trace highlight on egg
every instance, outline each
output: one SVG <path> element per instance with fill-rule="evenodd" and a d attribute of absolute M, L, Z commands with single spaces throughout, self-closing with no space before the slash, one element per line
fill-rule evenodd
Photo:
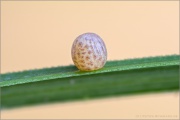
<path fill-rule="evenodd" d="M 75 65 L 79 70 L 84 71 L 91 71 L 101 69 L 105 64 L 107 60 L 107 52 L 105 44 L 101 37 L 94 33 L 85 33 L 83 34 L 78 36 L 74 41 L 71 49 L 71 53 L 72 59 Z"/>

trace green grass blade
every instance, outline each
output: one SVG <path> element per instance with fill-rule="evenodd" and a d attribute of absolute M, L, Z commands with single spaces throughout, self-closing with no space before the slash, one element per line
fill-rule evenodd
<path fill-rule="evenodd" d="M 120 71 L 128 70 L 137 69 L 147 68 L 164 66 L 175 65 L 179 65 L 179 55 L 173 55 L 169 56 L 165 56 L 153 57 L 136 59 L 132 59 L 117 61 L 109 61 L 105 66 L 105 67 L 99 70 L 90 72 L 83 72 L 79 71 L 76 67 L 71 65 L 69 66 L 63 66 L 51 68 L 47 68 L 36 70 L 32 70 L 19 72 L 13 73 L 2 74 L 1 77 L 2 78 L 0 81 L 0 87 L 13 85 L 26 83 L 33 82 L 48 80 L 62 78 L 77 76 L 87 75 L 104 73 Z"/>
<path fill-rule="evenodd" d="M 2 108 L 8 108 L 21 106 L 28 105 L 40 104 L 59 101 L 65 101 L 83 99 L 87 99 L 103 97 L 119 95 L 123 95 L 148 92 L 153 92 L 175 90 L 179 90 L 179 63 L 180 55 L 172 55 L 170 56 L 164 56 L 135 59 L 116 61 L 112 61 L 108 62 L 104 68 L 100 70 L 91 72 L 81 72 L 77 70 L 74 66 L 69 66 L 49 68 L 12 73 L 2 74 L 1 77 L 2 78 L 0 83 L 1 89 L 1 98 Z"/>

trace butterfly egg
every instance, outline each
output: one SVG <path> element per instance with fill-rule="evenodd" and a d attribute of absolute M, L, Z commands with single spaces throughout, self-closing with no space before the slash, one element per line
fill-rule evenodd
<path fill-rule="evenodd" d="M 107 58 L 107 52 L 106 47 L 102 39 L 97 34 L 93 33 L 85 33 L 77 37 L 73 43 L 72 47 L 71 52 L 72 59 L 75 65 L 79 70 L 84 71 L 90 71 L 97 70 L 101 68 L 105 65 Z"/>

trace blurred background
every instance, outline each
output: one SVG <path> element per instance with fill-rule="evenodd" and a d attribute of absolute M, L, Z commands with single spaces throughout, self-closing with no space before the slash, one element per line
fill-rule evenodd
<path fill-rule="evenodd" d="M 4 1 L 1 2 L 1 72 L 3 73 L 27 70 L 32 69 L 73 64 L 71 57 L 71 47 L 74 40 L 80 34 L 87 32 L 94 32 L 101 36 L 106 44 L 108 55 L 108 60 L 120 60 L 124 59 L 162 55 L 179 54 L 179 1 Z M 41 119 L 93 119 L 119 119 L 146 119 L 144 118 L 153 119 L 179 119 L 179 92 L 171 92 L 169 93 L 163 93 L 142 95 L 121 97 L 84 101 L 80 101 L 64 103 L 59 103 L 41 106 L 26 107 L 1 111 L 1 118 L 4 119 L 34 119 L 32 118 Z"/>

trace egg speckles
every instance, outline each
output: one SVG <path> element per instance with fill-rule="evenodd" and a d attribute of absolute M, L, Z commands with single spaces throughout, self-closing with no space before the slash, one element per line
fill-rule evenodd
<path fill-rule="evenodd" d="M 77 68 L 82 71 L 90 71 L 97 70 L 101 68 L 105 65 L 107 58 L 107 52 L 106 47 L 103 41 L 97 34 L 93 33 L 84 33 L 76 38 L 72 46 L 71 52 L 72 58 L 73 61 Z"/>

